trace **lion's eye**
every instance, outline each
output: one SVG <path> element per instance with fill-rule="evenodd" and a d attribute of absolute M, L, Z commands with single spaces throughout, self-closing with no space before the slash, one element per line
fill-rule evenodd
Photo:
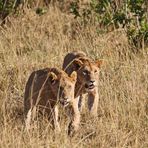
<path fill-rule="evenodd" d="M 83 75 L 87 75 L 88 71 L 86 70 L 84 70 L 83 73 Z"/>
<path fill-rule="evenodd" d="M 97 70 L 95 70 L 94 73 L 97 73 Z"/>
<path fill-rule="evenodd" d="M 55 79 L 52 79 L 51 82 L 52 85 L 54 85 L 56 81 Z"/>

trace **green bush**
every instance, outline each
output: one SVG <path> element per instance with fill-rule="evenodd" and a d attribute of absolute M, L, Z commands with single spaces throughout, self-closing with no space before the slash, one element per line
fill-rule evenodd
<path fill-rule="evenodd" d="M 101 27 L 99 32 L 102 32 L 101 29 L 108 31 L 110 27 L 114 29 L 116 29 L 120 27 L 124 28 L 127 33 L 128 38 L 130 44 L 137 48 L 143 48 L 145 47 L 143 46 L 148 44 L 148 14 L 147 16 L 148 10 L 148 1 L 146 0 L 124 0 L 119 3 L 119 1 L 115 0 L 91 0 L 90 5 L 82 9 L 81 10 L 78 4 L 78 1 L 74 3 L 75 4 L 71 7 L 73 11 L 71 11 L 75 16 L 75 18 L 80 17 L 83 23 L 83 24 L 87 24 L 91 19 L 92 21 L 92 17 L 95 18 L 96 23 L 98 23 Z"/>
<path fill-rule="evenodd" d="M 15 12 L 16 9 L 19 5 L 20 4 L 24 1 L 22 0 L 0 0 L 0 15 L 1 19 L 5 19 L 6 16 L 13 12 Z"/>
<path fill-rule="evenodd" d="M 39 4 L 37 0 L 29 0 L 25 2 L 25 0 L 0 0 L 0 17 L 3 21 L 10 13 L 15 13 L 19 11 L 16 11 L 17 9 L 20 4 L 24 5 L 29 8 L 34 8 L 37 4 L 38 3 L 39 5 L 36 9 L 36 13 L 40 15 L 44 14 L 47 11 L 43 8 L 41 7 L 48 5 L 50 2 L 50 0 L 40 0 L 39 2 Z"/>
<path fill-rule="evenodd" d="M 96 25 L 101 27 L 98 27 L 96 31 L 99 33 L 105 32 L 120 28 L 124 28 L 127 34 L 129 41 L 129 43 L 138 49 L 143 48 L 147 45 L 148 45 L 148 0 L 120 0 L 122 1 L 114 0 L 91 0 L 90 4 L 82 8 L 79 4 L 80 0 L 75 0 L 71 2 L 70 11 L 74 16 L 76 18 L 80 18 L 82 27 L 84 27 L 88 24 L 94 25 L 95 23 Z M 19 4 L 26 2 L 23 0 L 0 0 L 0 15 L 1 19 L 5 19 L 5 17 L 9 14 L 13 12 L 16 12 L 16 8 L 20 5 Z M 37 6 L 36 13 L 40 15 L 44 14 L 47 10 L 42 7 L 46 5 L 44 0 L 41 0 L 39 6 Z M 24 4 L 29 7 L 36 6 L 37 2 L 36 0 L 29 0 Z M 50 2 L 50 0 L 48 0 L 48 5 Z M 62 3 L 63 2 L 64 4 L 64 0 L 60 2 Z"/>

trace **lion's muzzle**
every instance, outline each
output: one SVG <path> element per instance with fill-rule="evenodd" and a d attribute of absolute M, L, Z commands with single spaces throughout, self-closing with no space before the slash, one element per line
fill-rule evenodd
<path fill-rule="evenodd" d="M 86 89 L 91 91 L 92 90 L 95 88 L 95 81 L 90 81 L 90 82 L 85 84 L 85 87 Z"/>
<path fill-rule="evenodd" d="M 69 99 L 67 98 L 62 98 L 64 99 L 60 99 L 60 104 L 64 106 L 65 107 L 67 107 L 69 104 Z"/>

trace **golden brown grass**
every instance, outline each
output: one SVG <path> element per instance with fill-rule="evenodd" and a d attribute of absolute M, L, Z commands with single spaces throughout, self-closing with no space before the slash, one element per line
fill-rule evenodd
<path fill-rule="evenodd" d="M 50 8 L 47 14 L 40 16 L 36 15 L 32 10 L 26 10 L 24 15 L 16 18 L 14 17 L 10 17 L 7 25 L 0 29 L 0 146 L 5 148 L 10 147 L 64 147 L 86 147 L 91 148 L 96 147 L 105 148 L 118 147 L 116 148 L 125 147 L 144 148 L 148 147 L 148 121 L 147 117 L 148 109 L 148 59 L 147 54 L 148 50 L 142 51 L 137 55 L 134 55 L 130 50 L 128 45 L 127 38 L 123 30 L 117 30 L 113 32 L 98 36 L 95 30 L 95 26 L 87 26 L 85 29 L 80 27 L 78 22 L 74 20 L 72 16 L 61 13 L 58 9 L 54 9 Z M 32 125 L 32 131 L 28 133 L 24 131 L 23 120 L 23 97 L 25 84 L 31 72 L 35 69 L 54 66 L 61 67 L 64 55 L 69 51 L 75 50 L 83 50 L 91 57 L 104 59 L 105 63 L 100 72 L 99 91 L 99 98 L 98 119 L 91 119 L 88 114 L 84 112 L 82 115 L 81 126 L 79 132 L 72 138 L 68 137 L 66 132 L 68 119 L 61 115 L 61 125 L 63 129 L 62 133 L 56 134 L 52 131 L 47 121 L 35 121 Z"/>

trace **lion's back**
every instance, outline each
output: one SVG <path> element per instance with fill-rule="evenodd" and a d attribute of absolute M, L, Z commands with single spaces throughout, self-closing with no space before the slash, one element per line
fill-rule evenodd
<path fill-rule="evenodd" d="M 47 76 L 47 74 L 49 70 L 47 67 L 46 69 L 45 69 L 34 71 L 31 73 L 26 84 L 24 96 L 24 112 L 26 113 L 31 106 L 31 98 L 33 102 L 35 102 L 39 93 L 40 90 Z"/>

